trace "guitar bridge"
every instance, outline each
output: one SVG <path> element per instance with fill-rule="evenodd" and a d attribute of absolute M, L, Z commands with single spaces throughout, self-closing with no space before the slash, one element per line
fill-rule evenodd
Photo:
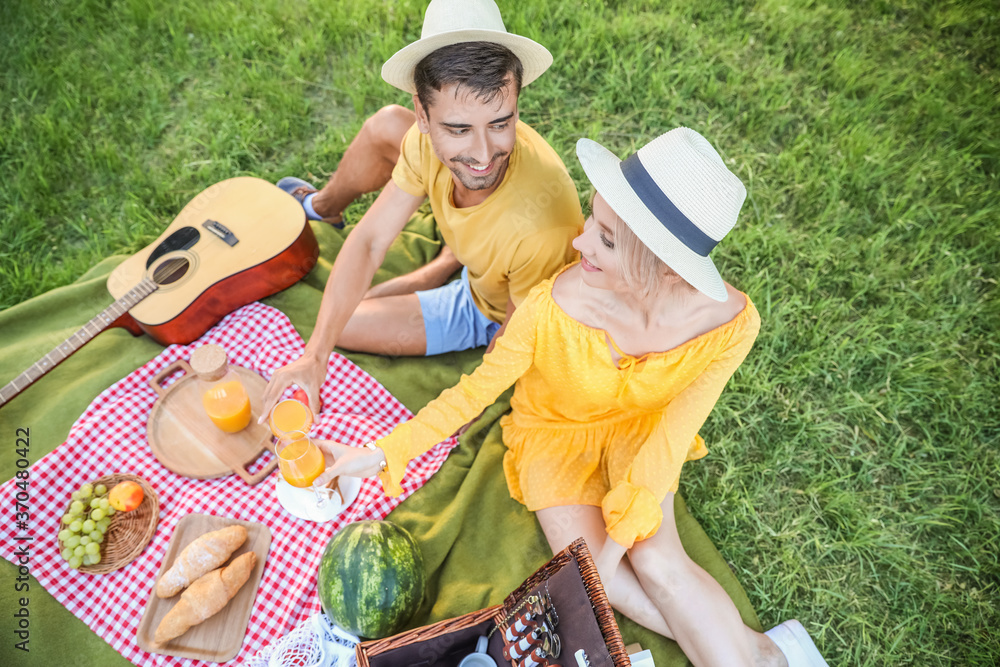
<path fill-rule="evenodd" d="M 209 219 L 204 222 L 202 226 L 208 231 L 214 234 L 230 246 L 235 246 L 240 240 L 224 225 L 216 221 Z"/>

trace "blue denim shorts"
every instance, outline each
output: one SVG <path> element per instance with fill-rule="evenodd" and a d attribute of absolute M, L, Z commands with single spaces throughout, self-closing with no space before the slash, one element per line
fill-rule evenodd
<path fill-rule="evenodd" d="M 472 296 L 467 274 L 467 268 L 463 268 L 461 278 L 436 289 L 416 292 L 421 307 L 427 342 L 426 356 L 486 346 L 501 326 L 486 317 L 476 306 Z"/>

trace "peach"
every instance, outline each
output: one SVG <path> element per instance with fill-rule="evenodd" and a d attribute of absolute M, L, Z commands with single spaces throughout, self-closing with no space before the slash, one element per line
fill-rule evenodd
<path fill-rule="evenodd" d="M 309 405 L 309 401 L 308 396 L 304 390 L 297 387 L 292 394 L 292 398 L 302 403 L 308 407 Z"/>
<path fill-rule="evenodd" d="M 109 491 L 108 500 L 112 507 L 117 511 L 129 512 L 137 508 L 143 502 L 144 494 L 142 487 L 137 483 L 133 481 L 124 481 L 119 483 Z"/>

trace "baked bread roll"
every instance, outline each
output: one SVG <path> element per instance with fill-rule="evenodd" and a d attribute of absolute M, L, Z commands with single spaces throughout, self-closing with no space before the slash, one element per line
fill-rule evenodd
<path fill-rule="evenodd" d="M 161 598 L 172 597 L 203 575 L 219 567 L 229 559 L 230 555 L 247 540 L 247 532 L 244 526 L 236 525 L 202 535 L 183 549 L 170 568 L 163 575 L 156 585 L 156 595 Z"/>
<path fill-rule="evenodd" d="M 224 568 L 214 570 L 196 580 L 181 595 L 180 599 L 161 621 L 154 634 L 154 644 L 161 645 L 181 635 L 194 626 L 200 623 L 222 610 L 248 579 L 253 571 L 256 563 L 256 554 L 251 551 L 240 556 Z"/>

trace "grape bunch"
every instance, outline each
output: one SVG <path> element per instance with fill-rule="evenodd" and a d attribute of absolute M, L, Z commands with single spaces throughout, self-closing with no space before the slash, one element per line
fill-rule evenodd
<path fill-rule="evenodd" d="M 107 499 L 108 489 L 104 484 L 93 485 L 88 482 L 72 493 L 72 501 L 68 510 L 62 519 L 62 527 L 58 536 L 62 548 L 61 555 L 71 568 L 77 569 L 86 565 L 95 565 L 101 562 L 102 554 L 102 547 L 115 510 Z"/>

